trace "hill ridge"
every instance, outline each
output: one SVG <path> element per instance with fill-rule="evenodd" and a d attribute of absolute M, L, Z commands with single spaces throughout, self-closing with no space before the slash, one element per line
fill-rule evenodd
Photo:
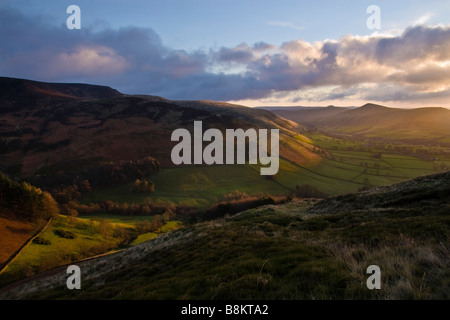
<path fill-rule="evenodd" d="M 118 91 L 107 86 L 81 83 L 75 83 L 43 82 L 18 78 L 4 77 L 0 77 L 0 96 L 10 96 L 15 95 L 25 96 L 27 95 L 42 98 L 46 96 L 73 99 L 102 99 L 121 96 L 124 95 Z"/>
<path fill-rule="evenodd" d="M 439 107 L 432 107 L 408 109 L 394 108 L 379 105 L 371 103 L 368 103 L 358 108 L 339 110 L 335 108 L 324 108 L 321 110 L 296 110 L 292 111 L 284 110 L 272 110 L 272 112 L 295 122 L 304 127 L 321 131 L 327 134 L 351 136 L 362 139 L 374 139 L 379 141 L 388 143 L 415 144 L 428 144 L 438 146 L 450 146 L 450 110 Z"/>

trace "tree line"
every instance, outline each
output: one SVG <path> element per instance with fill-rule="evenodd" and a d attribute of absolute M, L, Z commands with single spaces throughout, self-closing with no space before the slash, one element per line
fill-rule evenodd
<path fill-rule="evenodd" d="M 159 161 L 151 157 L 147 157 L 137 160 L 104 161 L 92 166 L 87 166 L 80 170 L 72 172 L 67 168 L 48 170 L 35 175 L 29 179 L 30 183 L 46 189 L 65 188 L 73 186 L 77 186 L 77 191 L 81 193 L 90 191 L 90 189 L 96 187 L 113 186 L 135 181 L 147 179 L 150 175 L 159 170 L 160 166 Z"/>
<path fill-rule="evenodd" d="M 109 200 L 105 200 L 93 203 L 85 204 L 80 203 L 77 201 L 71 201 L 60 205 L 61 209 L 61 213 L 69 216 L 88 215 L 98 213 L 104 213 L 128 216 L 138 216 L 161 215 L 165 214 L 171 218 L 176 215 L 181 216 L 188 216 L 198 212 L 195 207 L 185 204 L 174 204 L 173 202 L 161 200 L 154 201 L 150 198 L 148 198 L 144 201 L 139 203 L 130 203 L 124 202 L 120 203 L 116 201 Z"/>
<path fill-rule="evenodd" d="M 26 182 L 18 182 L 10 178 L 2 172 L 0 172 L 0 207 L 3 208 L 8 209 L 17 215 L 34 222 L 41 222 L 55 216 L 60 212 L 58 204 L 51 195 L 51 194 Z"/>

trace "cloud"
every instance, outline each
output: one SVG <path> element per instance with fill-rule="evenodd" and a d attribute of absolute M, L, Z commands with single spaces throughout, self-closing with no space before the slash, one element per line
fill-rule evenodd
<path fill-rule="evenodd" d="M 216 59 L 220 62 L 227 62 L 246 63 L 252 60 L 253 58 L 253 54 L 250 47 L 249 48 L 246 44 L 242 44 L 234 48 L 230 48 L 222 47 L 220 49 L 217 53 Z M 259 49 L 260 48 L 264 47 L 261 45 L 259 45 Z"/>
<path fill-rule="evenodd" d="M 68 52 L 62 52 L 57 54 L 52 64 L 53 72 L 58 73 L 66 69 L 66 72 L 79 74 L 80 75 L 89 75 L 93 74 L 100 75 L 114 75 L 119 74 L 126 70 L 128 66 L 128 64 L 125 58 L 119 55 L 111 48 L 100 46 L 80 46 Z"/>
<path fill-rule="evenodd" d="M 424 25 L 433 17 L 433 13 L 429 12 L 427 13 L 426 13 L 414 21 L 413 25 L 415 26 L 418 25 Z"/>
<path fill-rule="evenodd" d="M 275 46 L 262 41 L 258 42 L 253 45 L 253 49 L 257 51 L 264 51 L 271 50 L 276 48 Z"/>
<path fill-rule="evenodd" d="M 297 39 L 276 46 L 262 41 L 251 45 L 244 43 L 237 46 L 195 51 L 175 50 L 166 46 L 155 30 L 131 26 L 115 29 L 108 26 L 91 28 L 83 26 L 81 30 L 68 30 L 65 25 L 57 26 L 49 24 L 42 16 L 28 16 L 10 7 L 0 7 L 0 73 L 4 76 L 20 77 L 46 81 L 83 82 L 109 85 L 123 92 L 160 95 L 172 99 L 206 99 L 232 101 L 257 99 L 284 98 L 293 101 L 314 101 L 364 99 L 383 101 L 406 101 L 450 98 L 450 26 L 438 26 L 414 25 L 398 35 L 375 34 L 368 36 L 347 35 L 339 39 L 313 42 Z"/>
<path fill-rule="evenodd" d="M 450 27 L 437 27 L 415 26 L 417 27 L 408 28 L 400 37 L 384 38 L 379 39 L 376 43 L 375 53 L 379 63 L 393 66 L 396 65 L 407 66 L 428 60 L 444 61 L 450 59 Z"/>

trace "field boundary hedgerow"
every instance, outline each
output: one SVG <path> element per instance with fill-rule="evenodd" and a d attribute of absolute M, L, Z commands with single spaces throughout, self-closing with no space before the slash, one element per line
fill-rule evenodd
<path fill-rule="evenodd" d="M 15 252 L 1 265 L 0 266 L 0 276 L 9 265 L 18 257 L 23 250 L 31 244 L 34 239 L 42 234 L 47 228 L 50 224 L 52 220 L 52 218 L 48 218 L 50 219 L 27 240 L 24 243 L 19 249 Z"/>

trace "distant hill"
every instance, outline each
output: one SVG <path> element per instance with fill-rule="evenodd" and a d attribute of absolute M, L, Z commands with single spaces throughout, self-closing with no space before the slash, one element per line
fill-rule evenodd
<path fill-rule="evenodd" d="M 49 98 L 59 98 L 85 100 L 94 99 L 102 99 L 123 96 L 118 91 L 106 86 L 91 85 L 83 84 L 49 83 L 14 78 L 0 77 L 0 96 L 4 100 L 1 106 L 1 112 L 8 104 L 12 107 L 20 107 L 19 103 L 23 103 L 32 102 L 36 99 Z"/>
<path fill-rule="evenodd" d="M 321 119 L 335 116 L 351 109 L 343 107 L 327 106 L 329 107 L 303 107 L 294 109 L 286 108 L 274 108 L 270 109 L 272 112 L 285 118 L 296 122 L 300 124 L 305 126 L 309 126 L 313 123 L 319 119 Z"/>
<path fill-rule="evenodd" d="M 299 126 L 295 123 L 278 116 L 266 110 L 260 110 L 224 103 L 208 101 L 173 101 L 154 96 L 136 95 L 126 95 L 108 87 L 83 84 L 73 84 L 45 83 L 20 79 L 0 78 L 0 153 L 2 157 L 0 168 L 20 178 L 26 178 L 37 175 L 46 175 L 64 171 L 76 171 L 86 167 L 94 167 L 103 161 L 119 161 L 124 160 L 135 161 L 148 157 L 154 157 L 163 168 L 173 166 L 170 156 L 171 151 L 176 142 L 171 142 L 171 133 L 178 128 L 185 128 L 192 132 L 195 119 L 203 121 L 204 130 L 211 128 L 223 129 L 228 128 L 260 128 L 280 130 L 280 156 L 300 165 L 317 161 L 320 157 L 312 151 L 316 148 L 306 138 L 301 136 Z"/>
<path fill-rule="evenodd" d="M 315 108 L 310 110 L 304 109 L 290 111 L 285 109 L 279 111 L 272 109 L 272 112 L 284 117 L 306 127 L 318 129 L 326 133 L 348 135 L 356 137 L 376 139 L 388 142 L 395 142 L 413 144 L 426 144 L 450 146 L 450 110 L 443 108 L 424 108 L 408 109 L 390 108 L 383 106 L 369 103 L 358 108 L 352 109 L 332 107 L 328 107 L 320 109 Z"/>
<path fill-rule="evenodd" d="M 306 111 L 310 111 L 319 109 L 322 110 L 326 108 L 333 108 L 344 109 L 348 109 L 348 110 L 356 108 L 357 107 L 346 106 L 348 107 L 338 107 L 331 105 L 327 106 L 291 106 L 287 107 L 281 106 L 271 106 L 253 107 L 256 109 L 261 109 L 278 112 L 279 111 L 300 111 L 298 110 Z"/>

